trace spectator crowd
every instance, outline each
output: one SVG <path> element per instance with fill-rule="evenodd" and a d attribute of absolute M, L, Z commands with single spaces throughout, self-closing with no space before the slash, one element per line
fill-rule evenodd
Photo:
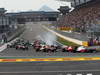
<path fill-rule="evenodd" d="M 60 15 L 60 16 L 58 20 L 58 27 L 65 27 L 65 26 L 73 28 L 73 31 L 81 33 L 87 33 L 93 40 L 90 39 L 88 39 L 92 41 L 92 44 L 94 42 L 94 39 L 97 44 L 100 43 L 100 40 L 95 40 L 95 38 L 100 37 L 100 33 L 99 36 L 97 34 L 93 34 L 99 32 L 100 32 L 100 1 L 98 0 L 94 1 L 96 0 L 89 2 L 82 5 L 78 6 L 70 12 L 65 15 Z"/>
<path fill-rule="evenodd" d="M 95 3 L 91 2 L 82 7 L 78 7 L 76 8 L 72 11 L 66 15 L 64 15 L 60 16 L 59 23 L 59 25 L 64 26 L 72 27 L 76 30 L 74 31 L 81 32 L 87 32 L 90 28 L 91 30 L 91 26 L 92 27 L 99 23 L 100 19 L 100 2 L 93 2 Z"/>

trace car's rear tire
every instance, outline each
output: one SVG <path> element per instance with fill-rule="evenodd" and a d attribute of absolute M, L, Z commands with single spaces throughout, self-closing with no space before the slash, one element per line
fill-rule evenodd
<path fill-rule="evenodd" d="M 93 49 L 92 53 L 96 53 L 98 51 L 94 50 Z"/>
<path fill-rule="evenodd" d="M 18 49 L 16 46 L 16 51 Z"/>

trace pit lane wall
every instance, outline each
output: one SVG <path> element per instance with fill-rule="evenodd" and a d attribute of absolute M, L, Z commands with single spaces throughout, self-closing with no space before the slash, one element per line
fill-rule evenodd
<path fill-rule="evenodd" d="M 8 41 L 8 42 L 1 45 L 0 48 L 0 52 L 1 52 L 7 48 L 7 44 L 12 43 L 12 42 L 17 40 L 20 35 L 24 32 L 25 28 L 25 26 L 22 27 L 15 32 L 12 36 L 7 39 Z"/>
<path fill-rule="evenodd" d="M 52 30 L 45 26 L 43 26 L 43 28 L 49 31 L 50 32 L 51 32 L 59 37 L 60 37 L 71 42 L 75 43 L 79 45 L 88 46 L 88 42 L 87 41 L 83 41 L 71 38 L 58 33 L 57 32 Z"/>

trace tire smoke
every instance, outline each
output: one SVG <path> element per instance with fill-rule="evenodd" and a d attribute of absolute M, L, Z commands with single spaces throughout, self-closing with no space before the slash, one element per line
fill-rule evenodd
<path fill-rule="evenodd" d="M 53 33 L 48 32 L 44 32 L 40 37 L 39 35 L 40 40 L 42 40 L 48 45 L 55 45 L 55 41 L 57 40 L 56 34 L 55 36 Z"/>

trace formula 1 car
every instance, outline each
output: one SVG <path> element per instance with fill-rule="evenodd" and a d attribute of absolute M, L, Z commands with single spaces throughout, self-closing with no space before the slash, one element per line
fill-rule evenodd
<path fill-rule="evenodd" d="M 86 53 L 94 53 L 98 52 L 95 48 L 93 49 L 86 49 Z"/>
<path fill-rule="evenodd" d="M 63 46 L 62 48 L 62 52 L 73 52 L 73 48 L 70 46 Z"/>
<path fill-rule="evenodd" d="M 79 46 L 81 47 L 77 48 L 76 52 L 83 53 L 94 53 L 98 51 L 94 48 L 92 48 L 90 49 L 83 46 Z"/>
<path fill-rule="evenodd" d="M 16 48 L 14 47 L 18 44 L 14 42 L 13 43 L 9 43 L 7 44 L 7 48 Z"/>
<path fill-rule="evenodd" d="M 28 50 L 28 46 L 26 46 L 22 44 L 23 45 L 20 44 L 18 45 L 16 45 L 16 50 L 19 49 L 24 50 Z"/>
<path fill-rule="evenodd" d="M 7 48 L 12 48 L 13 46 L 12 47 L 13 43 L 8 43 L 7 46 Z"/>
<path fill-rule="evenodd" d="M 57 46 L 51 45 L 51 46 L 46 44 L 45 42 L 40 40 L 36 40 L 33 45 L 33 47 L 36 51 L 36 52 L 40 51 L 45 52 L 56 52 L 59 47 Z"/>
<path fill-rule="evenodd" d="M 77 48 L 76 52 L 83 53 L 85 53 L 87 51 L 85 47 L 83 46 L 81 46 Z"/>

